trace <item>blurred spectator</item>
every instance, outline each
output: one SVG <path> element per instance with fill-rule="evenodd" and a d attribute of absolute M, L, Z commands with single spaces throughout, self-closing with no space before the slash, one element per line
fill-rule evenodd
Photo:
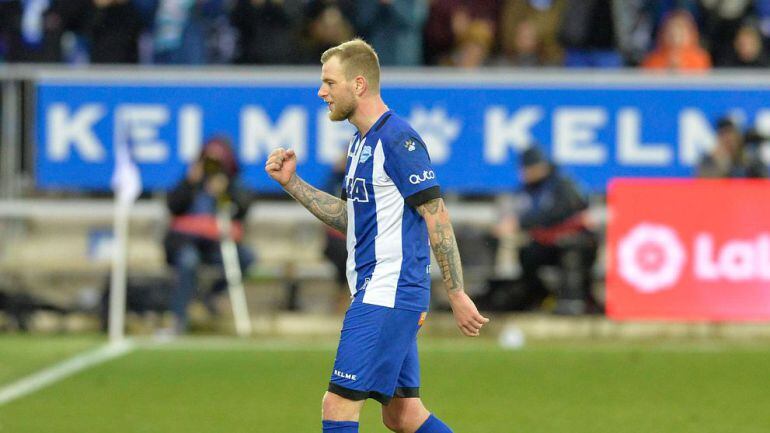
<path fill-rule="evenodd" d="M 422 29 L 427 17 L 428 7 L 428 0 L 370 0 L 357 3 L 357 12 L 356 27 L 358 31 L 376 50 L 381 66 L 417 66 L 423 63 L 423 52 Z"/>
<path fill-rule="evenodd" d="M 721 66 L 730 67 L 737 67 L 762 68 L 770 66 L 770 60 L 765 49 L 761 35 L 758 29 L 753 24 L 746 23 L 739 29 L 734 38 L 732 51 L 721 61 Z"/>
<path fill-rule="evenodd" d="M 768 176 L 768 169 L 761 160 L 755 149 L 746 148 L 743 135 L 737 124 L 729 118 L 721 118 L 717 124 L 717 143 L 713 150 L 702 158 L 697 168 L 697 176 L 705 178 L 764 178 Z"/>
<path fill-rule="evenodd" d="M 614 19 L 614 11 L 618 4 L 610 0 L 566 0 L 565 8 L 562 16 L 559 37 L 566 49 L 565 67 L 589 67 L 614 68 L 622 66 L 622 59 L 617 50 L 616 31 Z"/>
<path fill-rule="evenodd" d="M 656 2 L 648 0 L 627 0 L 625 7 L 614 7 L 616 32 L 619 50 L 624 60 L 624 64 L 635 66 L 641 62 L 653 45 L 653 37 L 657 23 L 656 10 L 655 6 L 663 2 Z"/>
<path fill-rule="evenodd" d="M 211 38 L 217 28 L 219 21 L 227 16 L 227 4 L 225 0 L 152 0 L 155 4 L 155 9 L 153 40 L 154 62 L 161 64 L 199 64 L 214 63 L 217 57 L 211 45 Z"/>
<path fill-rule="evenodd" d="M 322 55 L 328 49 L 353 38 L 354 34 L 350 18 L 352 14 L 352 5 L 348 2 L 332 0 L 312 0 L 305 6 L 302 30 L 302 52 L 301 63 L 318 64 Z"/>
<path fill-rule="evenodd" d="M 284 0 L 238 0 L 230 15 L 230 20 L 238 33 L 238 52 L 235 62 L 249 64 L 289 64 L 296 63 L 300 55 L 298 48 L 299 45 L 297 27 L 299 17 L 289 8 Z"/>
<path fill-rule="evenodd" d="M 9 62 L 60 62 L 64 60 L 62 37 L 68 31 L 78 32 L 82 31 L 84 12 L 88 10 L 91 0 L 1 0 L 0 5 L 0 46 L 4 48 L 2 57 Z"/>
<path fill-rule="evenodd" d="M 678 10 L 685 10 L 696 16 L 698 12 L 698 0 L 613 0 L 616 31 L 620 51 L 627 65 L 638 66 L 654 45 L 654 37 L 658 32 L 659 28 L 669 14 Z"/>
<path fill-rule="evenodd" d="M 220 232 L 216 217 L 219 212 L 228 212 L 232 217 L 232 238 L 236 242 L 241 269 L 245 270 L 254 260 L 254 254 L 241 243 L 243 235 L 243 221 L 248 211 L 251 197 L 238 178 L 239 169 L 236 157 L 226 137 L 215 137 L 205 143 L 198 160 L 190 166 L 186 175 L 168 195 L 168 205 L 172 218 L 164 243 L 167 262 L 174 268 L 177 280 L 176 289 L 172 294 L 171 307 L 175 317 L 175 332 L 184 333 L 188 326 L 187 306 L 196 291 L 198 270 L 203 265 L 223 266 L 220 244 Z M 215 313 L 215 297 L 227 288 L 227 281 L 221 277 L 203 300 L 211 313 Z"/>
<path fill-rule="evenodd" d="M 766 0 L 754 0 L 754 11 L 755 17 L 758 21 L 758 27 L 764 39 L 770 38 L 770 1 Z"/>
<path fill-rule="evenodd" d="M 139 38 L 144 25 L 139 11 L 131 0 L 93 0 L 93 12 L 86 31 L 90 44 L 90 62 L 95 63 L 137 63 L 139 59 L 138 50 Z"/>
<path fill-rule="evenodd" d="M 526 231 L 530 241 L 519 250 L 519 259 L 522 270 L 522 278 L 527 290 L 527 303 L 536 308 L 548 294 L 538 272 L 545 266 L 555 266 L 559 267 L 560 279 L 557 290 L 557 304 L 554 312 L 558 314 L 581 314 L 594 311 L 597 307 L 592 292 L 592 269 L 596 259 L 597 247 L 596 236 L 586 227 L 584 211 L 588 208 L 587 202 L 571 180 L 557 169 L 538 148 L 532 147 L 521 153 L 520 160 L 523 186 L 517 198 L 517 214 L 504 219 L 511 227 L 498 229 L 498 233 L 519 229 Z"/>
<path fill-rule="evenodd" d="M 337 298 L 335 304 L 335 311 L 341 313 L 346 310 L 350 302 L 350 292 L 348 286 L 346 273 L 347 251 L 346 235 L 324 224 L 326 238 L 323 254 L 335 268 L 335 281 L 337 285 Z M 340 197 L 343 189 L 344 179 L 347 160 L 347 152 L 343 152 L 339 161 L 333 166 L 326 183 L 324 191 L 336 197 Z"/>
<path fill-rule="evenodd" d="M 443 0 L 441 1 L 431 1 L 428 16 L 424 30 L 424 42 L 426 63 L 430 65 L 447 65 L 452 63 L 450 59 L 453 51 L 457 47 L 460 36 L 467 34 L 470 24 L 478 19 L 489 23 L 494 38 L 496 31 L 495 24 L 498 20 L 500 4 L 500 0 Z"/>
<path fill-rule="evenodd" d="M 711 67 L 711 61 L 708 53 L 700 47 L 698 31 L 691 15 L 685 11 L 677 11 L 670 14 L 663 24 L 658 35 L 658 41 L 656 49 L 647 56 L 643 63 L 643 67 L 649 69 L 666 69 L 684 71 L 693 71 L 706 70 Z"/>
<path fill-rule="evenodd" d="M 473 20 L 467 27 L 457 38 L 457 44 L 454 49 L 450 60 L 452 66 L 468 69 L 478 68 L 487 64 L 489 60 L 494 40 L 493 30 L 491 25 L 488 21 L 480 20 Z"/>
<path fill-rule="evenodd" d="M 516 66 L 550 66 L 561 65 L 563 61 L 563 50 L 558 40 L 558 33 L 560 20 L 566 0 L 506 0 L 502 7 L 499 29 L 502 55 L 501 63 Z"/>
<path fill-rule="evenodd" d="M 733 42 L 737 32 L 743 22 L 753 9 L 754 0 L 699 0 L 701 31 L 714 64 L 719 67 L 723 65 L 723 60 L 729 56 L 733 49 Z"/>

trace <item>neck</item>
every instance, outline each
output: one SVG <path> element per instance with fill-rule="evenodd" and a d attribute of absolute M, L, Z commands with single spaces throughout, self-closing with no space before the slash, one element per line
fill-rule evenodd
<path fill-rule="evenodd" d="M 357 128 L 361 136 L 365 135 L 379 118 L 389 109 L 379 95 L 377 95 L 367 99 L 361 100 L 354 114 L 350 117 L 349 121 Z"/>

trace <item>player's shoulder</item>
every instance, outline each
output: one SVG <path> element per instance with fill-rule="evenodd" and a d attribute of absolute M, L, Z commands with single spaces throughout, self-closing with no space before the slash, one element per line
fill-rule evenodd
<path fill-rule="evenodd" d="M 411 126 L 406 119 L 399 116 L 395 113 L 391 112 L 389 117 L 383 125 L 380 135 L 380 139 L 384 147 L 389 148 L 397 146 L 409 146 L 410 141 L 415 144 L 422 144 L 423 142 L 420 136 Z"/>

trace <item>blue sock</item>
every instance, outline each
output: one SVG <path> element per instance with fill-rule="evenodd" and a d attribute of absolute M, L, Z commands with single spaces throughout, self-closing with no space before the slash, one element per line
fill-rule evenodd
<path fill-rule="evenodd" d="M 415 433 L 453 433 L 451 429 L 439 419 L 432 414 L 425 422 Z"/>
<path fill-rule="evenodd" d="M 323 433 L 359 433 L 359 423 L 351 421 L 329 421 L 326 420 L 322 421 L 323 427 Z"/>

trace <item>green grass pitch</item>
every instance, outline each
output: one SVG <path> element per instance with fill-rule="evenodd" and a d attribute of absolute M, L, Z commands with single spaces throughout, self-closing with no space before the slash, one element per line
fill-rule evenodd
<path fill-rule="evenodd" d="M 752 345 L 648 343 L 631 345 L 622 343 L 539 343 L 514 352 L 498 349 L 493 342 L 459 338 L 451 340 L 425 340 L 422 345 L 423 400 L 458 433 L 550 432 L 581 433 L 631 433 L 668 432 L 685 433 L 770 432 L 770 345 Z M 187 340 L 158 347 L 143 346 L 126 356 L 82 372 L 24 398 L 0 406 L 0 433 L 189 433 L 309 433 L 320 432 L 320 399 L 326 385 L 334 354 L 334 343 L 301 342 L 268 344 L 259 341 L 211 340 Z M 100 343 L 96 338 L 0 337 L 0 386 L 60 357 Z M 386 432 L 379 419 L 379 404 L 369 400 L 362 415 L 361 433 Z"/>

